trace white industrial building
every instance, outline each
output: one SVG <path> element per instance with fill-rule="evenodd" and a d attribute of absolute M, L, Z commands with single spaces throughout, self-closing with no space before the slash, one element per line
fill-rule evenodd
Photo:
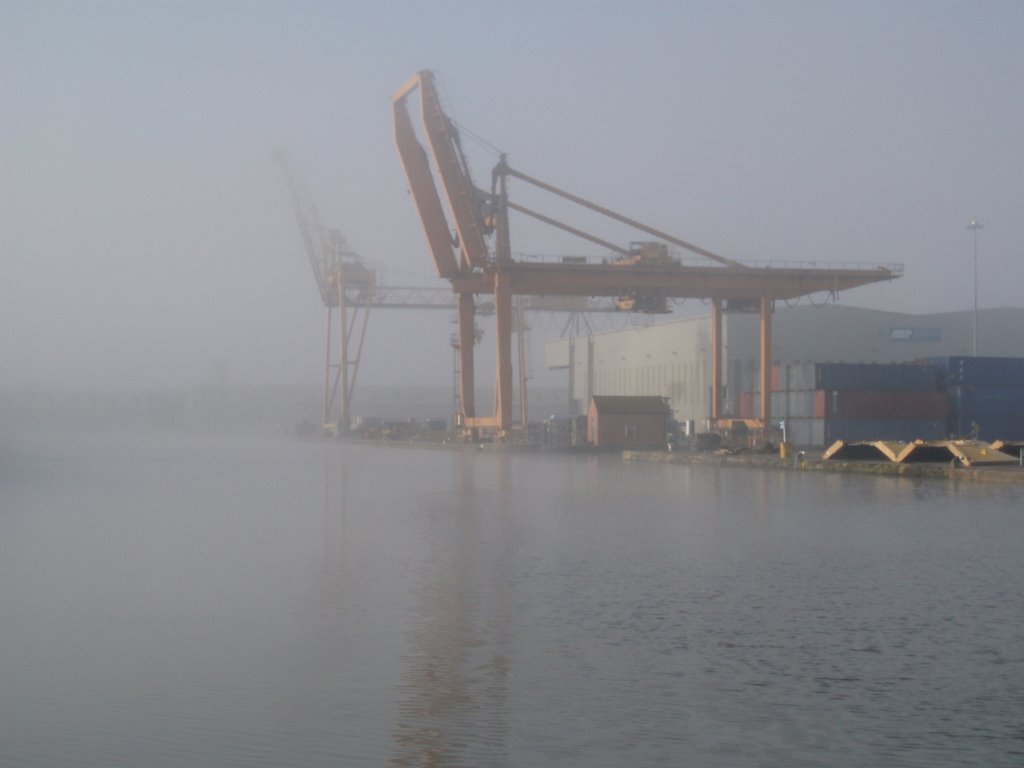
<path fill-rule="evenodd" d="M 700 424 L 710 417 L 711 375 L 711 315 L 552 341 L 546 345 L 546 367 L 567 370 L 570 413 L 584 414 L 593 395 L 658 395 L 669 399 L 675 420 Z M 915 315 L 827 304 L 823 306 L 776 307 L 772 321 L 772 360 L 775 365 L 805 362 L 909 362 L 926 357 L 972 355 L 974 343 L 975 314 L 971 311 Z M 723 316 L 723 416 L 737 413 L 739 393 L 757 390 L 759 362 L 759 314 L 728 313 Z M 980 309 L 977 314 L 977 355 L 1024 357 L 1024 308 Z"/>

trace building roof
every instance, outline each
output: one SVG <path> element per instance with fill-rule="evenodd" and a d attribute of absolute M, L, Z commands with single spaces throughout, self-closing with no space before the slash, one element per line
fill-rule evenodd
<path fill-rule="evenodd" d="M 598 413 L 603 414 L 636 415 L 667 414 L 671 411 L 666 398 L 658 396 L 593 396 L 592 401 Z"/>

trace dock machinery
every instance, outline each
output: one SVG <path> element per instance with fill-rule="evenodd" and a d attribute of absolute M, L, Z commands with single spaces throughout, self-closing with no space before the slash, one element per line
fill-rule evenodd
<path fill-rule="evenodd" d="M 304 181 L 281 149 L 276 148 L 274 154 L 282 169 L 310 265 L 326 311 L 326 334 L 321 431 L 346 433 L 351 427 L 351 403 L 361 358 L 370 308 L 376 286 L 375 272 L 366 267 L 361 257 L 349 249 L 344 237 L 339 230 L 325 228 L 321 223 L 318 210 L 312 202 Z M 334 309 L 338 309 L 337 328 L 338 345 L 337 362 L 334 362 L 332 336 Z M 336 422 L 331 421 L 336 399 L 340 402 Z M 353 335 L 358 329 L 358 336 L 353 354 Z"/>
<path fill-rule="evenodd" d="M 456 310 L 456 298 L 450 290 L 440 287 L 387 285 L 382 282 L 377 271 L 368 267 L 357 253 L 350 250 L 343 235 L 336 229 L 324 227 L 301 173 L 289 160 L 282 149 L 276 148 L 274 154 L 282 170 L 305 249 L 325 310 L 326 319 L 321 432 L 345 434 L 351 427 L 351 406 L 364 345 L 365 335 L 370 309 L 440 310 Z M 519 343 L 520 389 L 520 415 L 524 429 L 527 421 L 525 337 L 528 328 L 524 312 L 604 313 L 616 310 L 613 303 L 593 300 L 533 300 L 523 295 L 516 304 L 516 330 Z M 493 305 L 488 301 L 476 305 L 477 314 L 493 315 Z M 456 336 L 451 345 L 457 350 L 461 340 Z M 479 328 L 474 340 L 479 342 Z"/>
<path fill-rule="evenodd" d="M 490 417 L 477 416 L 473 394 L 474 380 L 473 343 L 460 344 L 461 425 L 472 434 L 485 428 L 504 438 L 512 427 L 512 295 L 611 297 L 624 309 L 645 312 L 664 312 L 668 298 L 709 298 L 712 305 L 712 420 L 718 420 L 721 411 L 722 313 L 740 307 L 760 312 L 760 371 L 762 428 L 770 426 L 771 317 L 775 302 L 821 292 L 833 293 L 902 276 L 902 264 L 832 267 L 780 265 L 748 265 L 719 255 L 586 200 L 511 168 L 503 155 L 492 171 L 490 191 L 476 187 L 472 180 L 455 123 L 442 109 L 431 70 L 418 72 L 392 96 L 394 139 L 438 274 L 449 281 L 457 298 L 459 335 L 469 340 L 474 329 L 475 296 L 493 296 L 497 331 L 496 413 Z M 607 248 L 621 257 L 609 263 L 540 263 L 512 259 L 509 211 L 520 213 Z M 655 240 L 632 249 L 622 247 L 508 200 L 509 176 L 645 233 Z M 426 149 L 415 131 L 407 102 L 414 91 L 419 91 L 421 129 Z M 684 263 L 668 256 L 667 243 L 702 257 L 698 263 Z"/>

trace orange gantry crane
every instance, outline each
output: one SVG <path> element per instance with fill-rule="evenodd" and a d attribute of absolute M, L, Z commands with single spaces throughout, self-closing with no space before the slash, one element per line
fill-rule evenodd
<path fill-rule="evenodd" d="M 427 69 L 414 75 L 392 98 L 395 142 L 438 274 L 449 281 L 457 298 L 459 337 L 471 340 L 474 329 L 475 296 L 493 296 L 497 338 L 497 373 L 494 416 L 477 416 L 474 399 L 473 343 L 460 343 L 461 424 L 472 433 L 485 428 L 505 437 L 512 426 L 512 295 L 612 297 L 622 309 L 644 312 L 666 312 L 669 298 L 709 298 L 712 307 L 711 418 L 720 418 L 722 355 L 722 313 L 740 307 L 760 311 L 760 380 L 762 426 L 770 425 L 771 319 L 774 303 L 820 292 L 833 293 L 902 276 L 902 264 L 819 266 L 815 264 L 753 265 L 732 260 L 622 215 L 511 168 L 503 155 L 492 171 L 491 190 L 479 189 L 472 181 L 455 123 L 442 109 L 433 74 Z M 509 211 L 518 212 L 607 248 L 619 257 L 600 263 L 566 260 L 560 263 L 542 263 L 513 259 L 510 242 Z M 510 176 L 656 238 L 630 247 L 621 247 L 509 200 L 507 183 Z M 426 149 L 414 129 L 407 102 L 413 91 L 419 91 L 421 127 Z M 687 263 L 668 254 L 668 243 L 701 257 Z"/>
<path fill-rule="evenodd" d="M 351 427 L 352 402 L 363 351 L 370 309 L 454 310 L 457 301 L 451 291 L 442 287 L 412 286 L 395 286 L 383 284 L 377 271 L 367 266 L 360 255 L 352 251 L 340 231 L 323 225 L 302 173 L 288 158 L 282 148 L 275 148 L 274 155 L 282 169 L 306 252 L 326 313 L 325 353 L 323 379 L 322 432 L 346 434 Z M 515 328 L 519 341 L 520 389 L 520 410 L 522 425 L 526 428 L 526 361 L 525 338 L 528 326 L 523 315 L 524 311 L 539 312 L 569 312 L 575 314 L 603 313 L 616 310 L 614 304 L 595 300 L 543 300 L 521 297 L 516 306 L 518 314 Z M 494 314 L 490 301 L 476 305 L 477 312 L 486 315 Z M 452 345 L 457 350 L 461 342 L 457 336 Z"/>
<path fill-rule="evenodd" d="M 326 312 L 326 337 L 323 382 L 323 406 L 321 430 L 347 432 L 351 422 L 351 406 L 369 315 L 376 286 L 376 277 L 373 270 L 368 269 L 360 256 L 350 250 L 343 235 L 336 229 L 324 227 L 302 176 L 280 148 L 275 148 L 274 155 L 281 167 L 290 194 L 292 205 L 309 260 Z M 334 309 L 338 310 L 337 322 L 338 354 L 334 363 L 332 336 Z M 336 400 L 340 402 L 337 422 L 330 421 Z M 352 335 L 358 330 L 357 341 Z"/>

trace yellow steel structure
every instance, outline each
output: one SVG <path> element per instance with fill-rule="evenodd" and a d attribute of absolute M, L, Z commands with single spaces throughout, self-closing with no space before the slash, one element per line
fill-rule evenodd
<path fill-rule="evenodd" d="M 300 173 L 290 163 L 282 149 L 276 149 L 274 153 L 282 169 L 310 264 L 326 311 L 326 333 L 321 431 L 348 432 L 351 422 L 351 404 L 358 372 L 376 280 L 374 272 L 365 266 L 360 256 L 349 249 L 344 237 L 338 230 L 324 227 Z M 333 356 L 334 309 L 337 309 L 337 357 Z M 335 400 L 339 400 L 339 414 L 336 422 L 331 421 Z M 363 300 L 351 301 L 353 294 Z"/>
<path fill-rule="evenodd" d="M 894 463 L 947 463 L 954 460 L 964 467 L 998 466 L 1017 463 L 1018 459 L 1000 450 L 996 443 L 991 444 L 975 440 L 950 439 L 929 441 L 917 440 L 910 442 L 881 440 L 848 443 L 839 439 L 822 454 L 822 460 L 887 460 Z"/>
<path fill-rule="evenodd" d="M 393 95 L 394 139 L 438 274 L 449 281 L 458 299 L 459 335 L 465 340 L 473 337 L 475 296 L 493 296 L 496 317 L 498 350 L 495 416 L 477 417 L 473 395 L 473 344 L 460 344 L 462 423 L 469 430 L 489 428 L 504 436 L 512 426 L 511 299 L 512 295 L 612 297 L 639 311 L 662 312 L 667 298 L 709 298 L 712 303 L 712 418 L 720 415 L 721 390 L 721 313 L 736 305 L 758 307 L 761 324 L 761 409 L 763 424 L 770 424 L 771 319 L 774 303 L 820 292 L 830 293 L 900 277 L 903 268 L 898 264 L 829 266 L 805 264 L 749 265 L 727 258 L 602 207 L 509 167 L 503 156 L 492 172 L 491 191 L 474 186 L 454 122 L 442 111 L 432 73 L 425 69 L 414 76 Z M 508 200 L 507 179 L 511 176 L 700 256 L 703 262 L 685 263 L 678 259 L 635 258 L 633 253 Z M 508 210 L 514 210 L 609 248 L 626 258 L 608 263 L 538 263 L 513 260 L 511 252 Z M 421 126 L 429 157 L 414 128 L 406 102 L 410 93 L 419 90 Z M 447 214 L 434 179 L 435 168 L 447 205 Z M 494 252 L 488 250 L 486 237 L 494 236 Z"/>

